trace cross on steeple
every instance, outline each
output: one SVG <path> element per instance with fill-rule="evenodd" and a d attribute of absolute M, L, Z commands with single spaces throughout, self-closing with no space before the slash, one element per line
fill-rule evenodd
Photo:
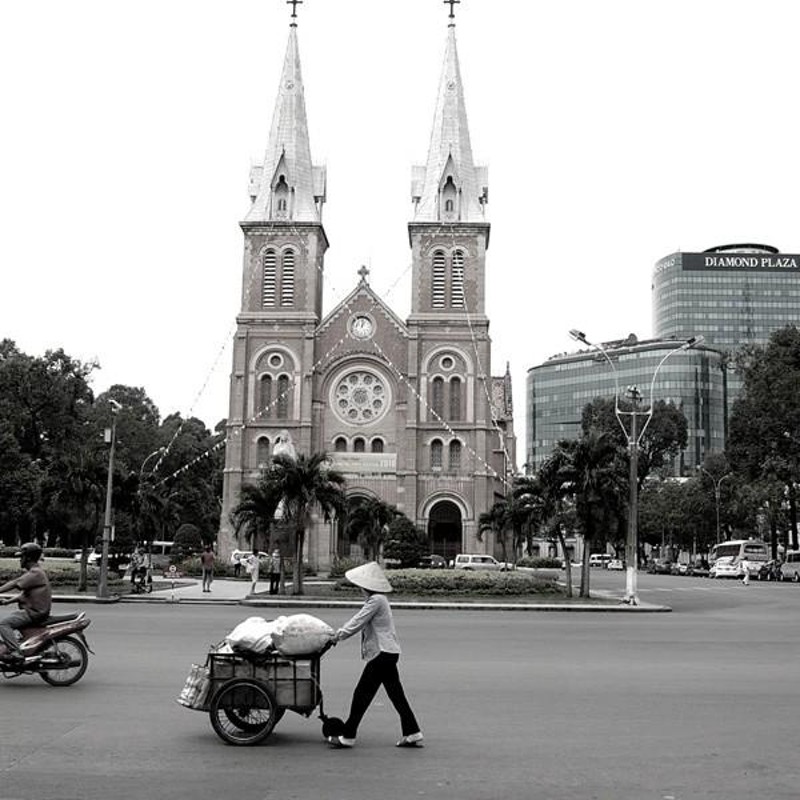
<path fill-rule="evenodd" d="M 287 5 L 292 5 L 292 12 L 291 16 L 292 20 L 297 19 L 296 7 L 298 4 L 302 4 L 304 0 L 286 0 Z M 290 26 L 296 27 L 296 22 L 292 21 Z"/>
<path fill-rule="evenodd" d="M 450 5 L 449 20 L 455 20 L 454 7 L 455 4 L 460 4 L 461 0 L 443 0 L 444 4 Z M 451 26 L 455 24 L 454 22 L 449 23 Z"/>
<path fill-rule="evenodd" d="M 362 265 L 358 272 L 362 282 L 366 282 L 367 276 L 369 274 L 369 270 L 366 266 Z"/>

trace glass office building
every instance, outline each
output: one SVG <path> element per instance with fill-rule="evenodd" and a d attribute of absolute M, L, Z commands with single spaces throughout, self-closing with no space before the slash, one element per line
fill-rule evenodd
<path fill-rule="evenodd" d="M 626 339 L 602 344 L 614 367 L 614 371 L 604 356 L 594 349 L 554 356 L 544 363 L 529 369 L 526 383 L 527 411 L 526 472 L 535 471 L 550 454 L 558 440 L 578 437 L 583 408 L 597 397 L 614 398 L 617 385 L 622 393 L 630 385 L 637 386 L 642 396 L 641 408 L 646 408 L 650 403 L 651 383 L 653 400 L 671 402 L 683 410 L 688 422 L 688 445 L 674 465 L 674 475 L 689 474 L 702 464 L 706 454 L 721 451 L 724 446 L 724 378 L 722 353 L 705 345 L 674 353 L 663 363 L 653 384 L 653 377 L 663 358 L 681 345 L 684 340 L 658 339 L 639 341 L 632 336 Z"/>
<path fill-rule="evenodd" d="M 764 345 L 772 332 L 789 324 L 800 324 L 800 255 L 780 253 L 778 249 L 767 245 L 739 244 L 716 247 L 700 253 L 674 253 L 657 261 L 653 272 L 652 297 L 654 336 L 684 338 L 703 334 L 707 344 L 729 355 L 738 347 L 751 344 Z M 732 368 L 728 368 L 724 399 L 726 429 L 733 402 L 741 391 L 741 379 Z"/>
<path fill-rule="evenodd" d="M 659 260 L 654 267 L 652 286 L 653 332 L 654 337 L 683 339 L 703 334 L 707 344 L 728 352 L 744 344 L 766 344 L 772 332 L 789 324 L 800 324 L 800 255 L 780 253 L 776 248 L 764 245 L 726 245 L 698 253 L 674 253 Z"/>

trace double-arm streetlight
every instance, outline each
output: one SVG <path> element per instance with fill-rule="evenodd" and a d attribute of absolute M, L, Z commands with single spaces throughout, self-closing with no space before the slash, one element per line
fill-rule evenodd
<path fill-rule="evenodd" d="M 726 473 L 717 479 L 707 470 L 701 466 L 698 468 L 709 477 L 714 487 L 716 514 L 716 542 L 718 543 L 722 541 L 721 537 L 720 514 L 721 490 L 721 482 L 730 477 L 731 477 L 731 473 Z"/>
<path fill-rule="evenodd" d="M 632 406 L 630 411 L 625 411 L 620 408 L 620 395 L 618 373 L 615 365 L 602 345 L 590 342 L 582 331 L 573 329 L 568 332 L 573 339 L 599 351 L 605 358 L 612 370 L 615 386 L 615 415 L 627 440 L 630 456 L 630 471 L 629 520 L 625 551 L 626 571 L 626 589 L 623 602 L 632 605 L 639 605 L 638 590 L 638 456 L 639 446 L 654 413 L 654 389 L 657 374 L 664 363 L 673 354 L 690 349 L 704 341 L 702 336 L 692 337 L 666 354 L 657 365 L 650 384 L 650 396 L 649 409 L 639 410 L 637 406 L 641 395 L 637 387 L 631 385 L 627 390 Z M 637 432 L 637 419 L 644 416 L 644 424 Z M 625 426 L 624 416 L 631 416 L 630 430 Z"/>

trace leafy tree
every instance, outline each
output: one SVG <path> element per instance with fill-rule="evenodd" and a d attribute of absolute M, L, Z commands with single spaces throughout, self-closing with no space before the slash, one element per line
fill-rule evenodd
<path fill-rule="evenodd" d="M 419 528 L 407 517 L 399 512 L 396 517 L 389 522 L 384 549 L 384 557 L 400 561 L 400 566 L 405 568 L 417 566 L 421 558 L 430 553 L 430 543 L 425 531 Z"/>
<path fill-rule="evenodd" d="M 772 333 L 765 347 L 752 346 L 737 353 L 735 366 L 743 381 L 742 391 L 734 403 L 730 420 L 727 453 L 733 469 L 752 480 L 779 482 L 785 487 L 786 498 L 789 502 L 791 547 L 797 550 L 797 485 L 800 480 L 800 393 L 796 390 L 800 383 L 800 330 L 793 324 Z"/>
<path fill-rule="evenodd" d="M 200 529 L 195 525 L 191 523 L 183 523 L 178 527 L 173 540 L 173 545 L 172 556 L 175 561 L 180 561 L 192 555 L 201 552 L 203 545 L 203 541 Z"/>
<path fill-rule="evenodd" d="M 346 527 L 351 538 L 354 533 L 367 560 L 379 560 L 381 547 L 387 536 L 390 524 L 400 513 L 395 506 L 375 497 L 354 496 L 348 499 L 346 509 Z"/>
<path fill-rule="evenodd" d="M 324 452 L 310 455 L 300 454 L 296 458 L 283 454 L 273 456 L 269 466 L 263 473 L 260 483 L 265 497 L 282 508 L 282 518 L 294 530 L 294 553 L 293 594 L 303 595 L 303 556 L 306 530 L 310 522 L 313 510 L 319 507 L 326 521 L 343 512 L 345 507 L 344 476 L 339 472 L 329 467 L 327 456 Z"/>
<path fill-rule="evenodd" d="M 653 403 L 653 415 L 645 430 L 638 447 L 638 475 L 639 489 L 650 475 L 666 466 L 686 448 L 688 440 L 688 423 L 682 411 L 673 404 L 660 400 Z M 613 399 L 597 398 L 591 403 L 587 404 L 582 413 L 581 428 L 585 437 L 593 429 L 604 432 L 623 450 L 627 452 L 628 438 L 630 431 L 630 413 L 634 407 L 628 399 L 620 398 L 619 405 L 628 435 L 624 434 L 615 412 L 615 403 Z M 637 420 L 637 430 L 641 431 L 643 423 L 641 416 Z"/>

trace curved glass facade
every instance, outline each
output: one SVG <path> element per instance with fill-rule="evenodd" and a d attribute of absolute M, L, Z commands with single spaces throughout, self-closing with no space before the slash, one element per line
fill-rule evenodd
<path fill-rule="evenodd" d="M 683 410 L 688 422 L 688 445 L 674 466 L 674 474 L 687 474 L 703 463 L 706 453 L 722 451 L 724 444 L 724 359 L 721 353 L 704 346 L 675 353 L 659 368 L 654 385 L 653 377 L 662 359 L 682 343 L 678 340 L 654 340 L 635 342 L 624 340 L 603 345 L 616 370 L 616 375 L 603 355 L 593 349 L 572 354 L 556 356 L 528 371 L 526 390 L 527 408 L 527 470 L 536 470 L 549 455 L 558 440 L 575 438 L 579 434 L 582 409 L 597 397 L 614 398 L 617 384 L 622 393 L 627 386 L 636 385 L 642 394 L 642 407 L 646 408 L 650 401 L 651 383 L 653 400 L 671 402 Z"/>

